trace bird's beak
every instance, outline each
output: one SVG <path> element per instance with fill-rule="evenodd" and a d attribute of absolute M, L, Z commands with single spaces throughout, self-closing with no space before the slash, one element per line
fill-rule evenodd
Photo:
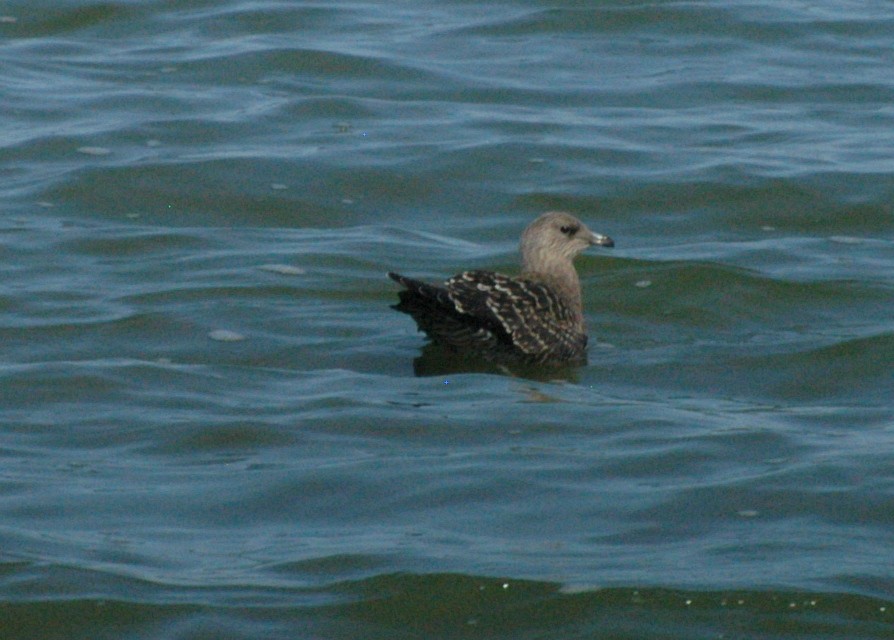
<path fill-rule="evenodd" d="M 590 241 L 592 245 L 597 245 L 609 248 L 614 247 L 614 243 L 613 239 L 608 236 L 596 233 L 592 233 L 592 236 Z"/>

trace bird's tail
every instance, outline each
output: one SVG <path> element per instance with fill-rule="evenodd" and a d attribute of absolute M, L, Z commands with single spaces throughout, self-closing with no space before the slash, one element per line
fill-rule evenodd
<path fill-rule="evenodd" d="M 443 288 L 410 278 L 394 272 L 388 272 L 387 276 L 402 286 L 413 295 L 426 300 L 432 301 L 440 305 L 449 304 L 447 298 L 447 291 Z M 401 296 L 402 300 L 405 296 Z"/>
<path fill-rule="evenodd" d="M 429 284 L 391 272 L 388 276 L 406 288 L 399 293 L 400 302 L 392 307 L 409 315 L 415 320 L 419 330 L 424 332 L 436 343 L 455 350 L 475 349 L 486 352 L 488 348 L 497 348 L 509 338 L 501 327 L 484 322 L 480 319 L 459 310 L 446 287 Z"/>

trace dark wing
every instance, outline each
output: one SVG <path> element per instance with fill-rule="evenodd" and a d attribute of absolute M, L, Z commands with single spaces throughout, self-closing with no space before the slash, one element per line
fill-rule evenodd
<path fill-rule="evenodd" d="M 500 323 L 490 318 L 467 313 L 457 306 L 453 296 L 447 288 L 426 283 L 394 273 L 388 273 L 389 277 L 403 286 L 406 290 L 399 292 L 400 302 L 394 308 L 413 317 L 420 331 L 424 332 L 436 343 L 459 349 L 472 349 L 488 351 L 505 351 L 511 348 L 511 340 L 509 335 Z"/>
<path fill-rule="evenodd" d="M 537 359 L 567 359 L 584 357 L 587 338 L 576 325 L 574 313 L 567 303 L 548 286 L 542 283 L 485 271 L 468 271 L 455 276 L 446 282 L 446 290 L 455 308 L 460 312 L 478 318 L 482 323 L 497 324 L 509 335 L 514 346 L 525 355 Z"/>

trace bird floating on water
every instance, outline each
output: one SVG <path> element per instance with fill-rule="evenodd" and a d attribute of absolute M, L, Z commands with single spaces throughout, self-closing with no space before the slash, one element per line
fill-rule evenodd
<path fill-rule="evenodd" d="M 405 288 L 399 294 L 400 302 L 394 308 L 413 317 L 419 329 L 427 334 L 433 342 L 454 351 L 491 360 L 535 364 L 565 364 L 585 361 L 587 340 L 579 278 L 572 260 L 591 245 L 614 247 L 611 237 L 590 231 L 580 220 L 565 212 L 548 212 L 535 219 L 523 232 L 520 244 L 522 272 L 514 277 L 483 270 L 465 271 L 449 279 L 442 285 L 429 284 L 392 272 L 387 275 Z"/>

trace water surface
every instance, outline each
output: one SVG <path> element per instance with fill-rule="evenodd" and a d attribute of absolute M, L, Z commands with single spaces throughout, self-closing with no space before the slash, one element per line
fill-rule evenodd
<path fill-rule="evenodd" d="M 894 249 L 891 202 L 894 195 L 894 12 L 883 6 L 826 3 L 334 2 L 47 2 L 8 2 L 0 12 L 0 458 L 0 636 L 7 638 L 740 638 L 889 638 L 894 620 L 894 410 Z M 613 252 L 592 251 L 578 261 L 592 343 L 587 367 L 527 377 L 449 369 L 413 375 L 425 342 L 408 318 L 389 309 L 397 297 L 388 269 L 435 281 L 465 268 L 516 270 L 516 239 L 528 221 L 548 208 L 569 210 L 618 242 Z"/>

